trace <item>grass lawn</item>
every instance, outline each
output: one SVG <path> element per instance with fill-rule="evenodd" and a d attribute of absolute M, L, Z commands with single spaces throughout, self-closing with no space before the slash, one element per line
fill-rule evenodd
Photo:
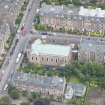
<path fill-rule="evenodd" d="M 80 80 L 76 77 L 72 76 L 69 81 L 71 83 L 80 83 Z"/>
<path fill-rule="evenodd" d="M 101 37 L 105 34 L 101 32 L 90 32 L 90 36 Z"/>

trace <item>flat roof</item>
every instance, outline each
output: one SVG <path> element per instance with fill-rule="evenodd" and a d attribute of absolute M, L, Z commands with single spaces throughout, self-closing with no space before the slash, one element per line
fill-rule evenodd
<path fill-rule="evenodd" d="M 89 9 L 82 7 L 80 7 L 79 15 L 85 16 L 89 16 L 94 17 L 94 16 L 99 17 L 105 17 L 105 10 L 103 10 L 100 8 L 93 9 Z"/>
<path fill-rule="evenodd" d="M 45 55 L 49 55 L 62 56 L 68 56 L 71 50 L 71 47 L 69 46 L 59 45 L 45 44 L 40 43 L 36 43 L 36 41 L 32 44 L 31 48 L 32 52 L 32 54 L 42 55 L 40 54 Z"/>

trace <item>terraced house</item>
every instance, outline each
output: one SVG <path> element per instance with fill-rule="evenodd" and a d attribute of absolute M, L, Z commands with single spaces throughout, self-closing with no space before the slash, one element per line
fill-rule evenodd
<path fill-rule="evenodd" d="M 11 83 L 19 89 L 22 90 L 32 91 L 32 92 L 34 91 L 40 93 L 45 96 L 53 96 L 57 98 L 58 97 L 60 98 L 61 97 L 65 94 L 64 93 L 66 83 L 65 78 L 55 77 L 57 76 L 51 77 L 37 75 L 33 75 L 28 73 L 16 72 L 18 73 L 15 73 L 11 79 L 10 83 Z"/>
<path fill-rule="evenodd" d="M 78 31 L 82 33 L 83 32 L 90 34 L 95 32 L 104 35 L 105 31 L 105 10 L 103 10 L 100 8 L 92 9 L 88 9 L 83 7 L 77 8 L 72 7 L 68 8 L 70 7 L 65 7 L 64 5 L 60 6 L 47 5 L 43 4 L 42 7 L 41 7 L 39 12 L 40 22 L 42 24 L 48 25 L 48 26 L 53 28 L 55 30 L 60 30 L 64 29 L 68 31 Z"/>

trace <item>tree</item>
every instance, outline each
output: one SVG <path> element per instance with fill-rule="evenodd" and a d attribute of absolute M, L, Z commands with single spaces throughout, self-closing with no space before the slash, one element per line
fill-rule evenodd
<path fill-rule="evenodd" d="M 0 105 L 12 105 L 11 99 L 7 96 L 5 96 L 1 98 L 0 101 Z"/>
<path fill-rule="evenodd" d="M 8 86 L 8 94 L 9 94 L 11 98 L 16 99 L 18 99 L 20 95 L 18 90 L 13 86 L 10 84 Z"/>
<path fill-rule="evenodd" d="M 23 102 L 19 105 L 30 105 L 30 103 L 28 102 Z"/>
<path fill-rule="evenodd" d="M 90 3 L 95 4 L 96 4 L 97 0 L 90 0 Z"/>
<path fill-rule="evenodd" d="M 37 98 L 40 97 L 40 94 L 36 92 L 31 92 L 31 93 L 28 98 L 29 101 L 31 102 Z"/>
<path fill-rule="evenodd" d="M 16 26 L 18 24 L 19 25 L 23 16 L 23 13 L 20 13 L 15 22 Z"/>
<path fill-rule="evenodd" d="M 29 96 L 28 95 L 28 92 L 26 91 L 22 91 L 22 95 L 25 97 Z"/>
<path fill-rule="evenodd" d="M 10 94 L 11 98 L 16 99 L 18 99 L 20 95 L 19 96 L 19 91 L 16 89 L 15 89 L 11 91 Z"/>
<path fill-rule="evenodd" d="M 31 92 L 31 95 L 33 99 L 34 99 L 41 96 L 40 95 L 40 94 L 35 92 Z"/>

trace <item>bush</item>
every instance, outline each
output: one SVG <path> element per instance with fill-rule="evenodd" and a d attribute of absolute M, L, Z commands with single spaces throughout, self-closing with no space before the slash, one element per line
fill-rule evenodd
<path fill-rule="evenodd" d="M 0 98 L 0 105 L 12 105 L 12 101 L 11 100 L 8 96 L 3 96 L 5 97 Z"/>
<path fill-rule="evenodd" d="M 30 105 L 30 103 L 28 102 L 23 102 L 19 105 Z"/>
<path fill-rule="evenodd" d="M 20 95 L 18 90 L 13 86 L 9 84 L 8 87 L 8 94 L 9 94 L 11 98 L 16 99 L 18 99 Z"/>

